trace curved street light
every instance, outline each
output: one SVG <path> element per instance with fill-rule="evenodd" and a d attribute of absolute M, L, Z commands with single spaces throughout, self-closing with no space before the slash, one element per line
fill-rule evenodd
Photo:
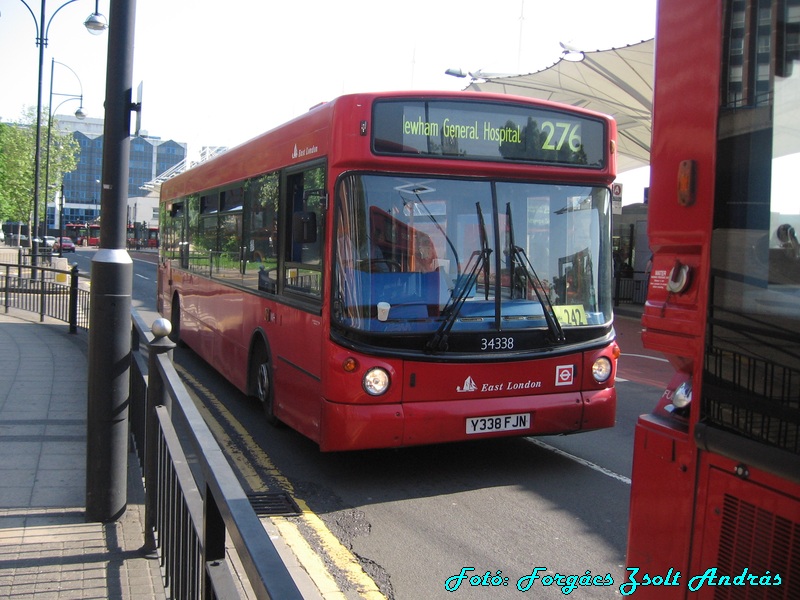
<path fill-rule="evenodd" d="M 85 119 L 87 115 L 83 107 L 83 96 L 82 83 L 76 72 L 67 65 L 52 58 L 51 60 L 50 95 L 48 105 L 48 126 L 46 150 L 45 189 L 50 190 L 49 172 L 51 149 L 52 125 L 53 118 L 60 106 L 70 101 L 79 100 L 80 104 L 75 113 L 75 117 L 81 120 Z M 58 64 L 66 68 L 75 75 L 80 87 L 80 94 L 65 94 L 53 92 L 54 72 L 55 64 Z M 67 97 L 53 109 L 53 95 Z M 62 196 L 61 201 L 63 214 L 63 183 L 62 181 L 61 190 Z M 59 226 L 63 235 L 63 224 L 59 218 Z M 47 210 L 47 199 L 45 199 L 45 213 Z M 38 223 L 37 225 L 37 234 L 38 232 Z"/>
<path fill-rule="evenodd" d="M 46 0 L 41 0 L 40 16 L 38 19 L 26 0 L 19 0 L 25 5 L 34 21 L 37 31 L 36 44 L 39 49 L 38 73 L 37 109 L 35 152 L 33 219 L 33 225 L 36 229 L 31 241 L 31 255 L 32 278 L 36 278 L 36 267 L 38 260 L 38 252 L 39 186 L 40 180 L 42 93 L 44 56 L 44 49 L 48 43 L 49 28 L 53 20 L 60 10 L 78 0 L 69 0 L 60 5 L 51 15 L 48 20 L 46 9 Z M 98 0 L 95 1 L 95 11 L 83 23 L 92 34 L 99 34 L 107 28 L 105 17 L 98 12 Z"/>

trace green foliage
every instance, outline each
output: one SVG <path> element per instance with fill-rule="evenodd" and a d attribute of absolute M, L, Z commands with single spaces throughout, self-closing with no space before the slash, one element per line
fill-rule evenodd
<path fill-rule="evenodd" d="M 0 221 L 30 222 L 33 210 L 35 171 L 35 163 L 36 113 L 35 108 L 28 108 L 18 123 L 0 123 Z M 62 134 L 58 130 L 57 120 L 53 119 L 49 148 L 49 171 L 48 167 L 48 127 L 46 107 L 41 126 L 39 208 L 42 219 L 46 210 L 46 201 L 53 197 L 53 190 L 61 185 L 64 174 L 76 169 L 80 148 L 71 133 Z"/>

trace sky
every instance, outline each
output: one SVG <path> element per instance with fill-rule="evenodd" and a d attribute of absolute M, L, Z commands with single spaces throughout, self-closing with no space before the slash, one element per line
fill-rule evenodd
<path fill-rule="evenodd" d="M 654 37 L 656 0 L 404 0 L 400 1 L 362 0 L 137 0 L 136 13 L 133 88 L 143 83 L 142 130 L 151 135 L 189 144 L 190 155 L 206 145 L 234 146 L 297 116 L 313 106 L 345 93 L 390 90 L 461 90 L 469 81 L 445 75 L 447 68 L 509 74 L 529 73 L 548 67 L 560 58 L 560 41 L 590 52 L 627 45 Z M 51 80 L 51 58 L 57 61 L 53 70 L 53 105 L 59 114 L 73 114 L 81 103 L 72 97 L 83 93 L 83 107 L 90 117 L 103 118 L 108 34 L 89 35 L 82 23 L 95 8 L 93 0 L 76 0 L 59 10 L 63 0 L 47 2 L 45 23 L 50 22 L 43 72 L 43 104 L 48 105 Z M 26 0 L 36 16 L 35 21 L 22 0 L 0 0 L 0 121 L 16 121 L 27 107 L 37 106 L 38 50 L 36 40 L 42 1 Z M 641 201 L 641 189 L 647 184 L 647 168 L 619 176 L 625 187 L 624 203 Z M 99 0 L 99 11 L 109 17 L 109 0 Z"/>

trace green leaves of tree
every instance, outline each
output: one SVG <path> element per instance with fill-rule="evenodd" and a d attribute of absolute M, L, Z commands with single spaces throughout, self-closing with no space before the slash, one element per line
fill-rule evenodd
<path fill-rule="evenodd" d="M 15 221 L 29 223 L 32 217 L 34 195 L 36 131 L 36 108 L 27 108 L 17 123 L 0 123 L 0 221 Z M 43 111 L 41 131 L 40 162 L 40 214 L 43 218 L 46 211 L 46 202 L 53 198 L 54 189 L 60 186 L 64 174 L 72 171 L 76 168 L 80 150 L 79 145 L 71 133 L 62 133 L 58 131 L 57 121 L 53 118 L 49 148 L 47 143 L 48 126 L 47 119 L 47 107 Z M 49 176 L 48 178 L 48 150 L 49 149 Z"/>

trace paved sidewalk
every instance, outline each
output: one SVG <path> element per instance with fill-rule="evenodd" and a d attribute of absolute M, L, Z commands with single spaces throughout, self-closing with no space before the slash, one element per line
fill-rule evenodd
<path fill-rule="evenodd" d="M 145 558 L 139 551 L 143 544 L 144 496 L 136 457 L 130 455 L 127 512 L 114 524 L 87 523 L 85 519 L 87 363 L 87 332 L 70 335 L 66 324 L 50 319 L 41 325 L 36 314 L 12 310 L 7 314 L 0 311 L 0 598 L 145 600 L 165 598 L 157 560 Z"/>

